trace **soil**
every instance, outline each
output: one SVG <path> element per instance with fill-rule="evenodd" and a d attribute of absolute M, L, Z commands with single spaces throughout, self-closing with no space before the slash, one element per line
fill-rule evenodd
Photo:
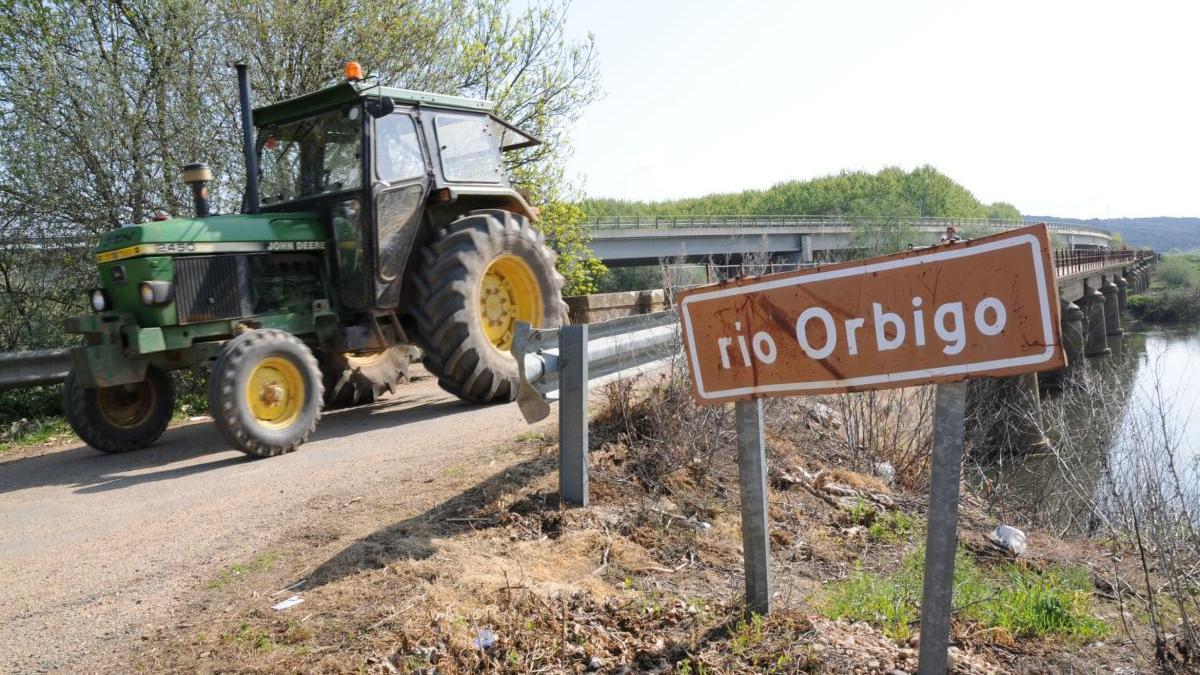
<path fill-rule="evenodd" d="M 175 595 L 110 650 L 74 663 L 91 669 L 151 672 L 457 672 L 750 673 L 772 672 L 909 673 L 916 671 L 917 641 L 892 640 L 871 624 L 826 618 L 819 607 L 824 588 L 858 569 L 893 571 L 917 544 L 917 536 L 891 543 L 870 541 L 847 520 L 846 491 L 921 518 L 926 504 L 920 491 L 904 491 L 845 468 L 826 440 L 827 415 L 807 413 L 801 405 L 783 417 L 792 421 L 773 430 L 770 443 L 773 611 L 767 618 L 746 618 L 739 600 L 743 590 L 735 466 L 727 449 L 685 460 L 638 432 L 636 415 L 603 410 L 593 424 L 590 507 L 570 509 L 557 501 L 555 444 L 549 432 L 460 452 L 457 464 L 430 452 L 406 475 L 389 466 L 371 466 L 358 473 L 358 491 L 322 490 L 254 544 L 215 564 L 192 566 L 192 584 L 177 584 Z M 957 673 L 1145 672 L 1150 666 L 1121 629 L 1121 605 L 1097 590 L 1094 611 L 1116 628 L 1105 640 L 1088 643 L 1055 638 L 1022 639 L 955 620 L 951 669 Z M 1087 568 L 1100 580 L 1113 563 L 1103 545 L 1030 532 L 1029 551 L 1019 563 L 1036 567 L 1065 562 Z M 963 505 L 960 538 L 980 561 L 1000 555 L 983 538 L 996 523 L 968 491 Z"/>

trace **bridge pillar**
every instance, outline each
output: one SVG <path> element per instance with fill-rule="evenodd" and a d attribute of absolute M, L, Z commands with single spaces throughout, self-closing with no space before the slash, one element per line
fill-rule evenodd
<path fill-rule="evenodd" d="M 1043 432 L 1041 417 L 1040 392 L 1037 372 L 1004 378 L 1002 394 L 1006 400 L 1005 406 L 1009 412 L 1004 420 L 996 420 L 1000 424 L 1008 426 L 1008 431 L 1002 435 L 1006 440 L 1009 450 L 1022 452 L 1046 448 L 1049 443 Z"/>
<path fill-rule="evenodd" d="M 1062 369 L 1042 372 L 1039 376 L 1039 384 L 1042 389 L 1053 391 L 1062 391 L 1070 379 L 1077 375 L 1084 364 L 1084 315 L 1079 306 L 1065 299 L 1060 298 L 1060 319 L 1063 350 L 1067 358 L 1067 366 Z"/>
<path fill-rule="evenodd" d="M 1084 322 L 1085 344 L 1084 350 L 1087 357 L 1107 356 L 1111 353 L 1107 340 L 1104 297 L 1100 292 L 1092 288 L 1085 282 L 1084 289 L 1084 295 L 1078 302 L 1084 313 L 1085 318 Z"/>
<path fill-rule="evenodd" d="M 1102 275 L 1102 279 L 1100 291 L 1104 298 L 1105 327 L 1107 336 L 1119 336 L 1123 334 L 1120 321 L 1119 289 L 1109 275 Z"/>
<path fill-rule="evenodd" d="M 1120 273 L 1114 274 L 1113 281 L 1117 287 L 1118 291 L 1118 307 L 1121 312 L 1127 311 L 1128 307 L 1128 290 L 1129 282 L 1126 276 L 1127 272 L 1123 269 Z"/>
<path fill-rule="evenodd" d="M 801 258 L 801 262 L 806 263 L 811 263 L 814 261 L 812 245 L 812 235 L 800 235 Z"/>

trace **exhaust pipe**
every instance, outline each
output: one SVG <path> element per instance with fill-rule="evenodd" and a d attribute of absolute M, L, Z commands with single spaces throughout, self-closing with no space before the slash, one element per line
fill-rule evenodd
<path fill-rule="evenodd" d="M 206 164 L 200 163 L 194 163 L 183 166 L 183 182 L 191 187 L 195 213 L 196 217 L 207 217 L 210 213 L 210 208 L 208 184 L 212 179 L 212 172 Z"/>
<path fill-rule="evenodd" d="M 252 112 L 250 102 L 250 89 L 248 75 L 248 66 L 243 62 L 237 62 L 235 66 L 239 83 L 239 96 L 244 155 L 246 172 L 246 190 L 243 202 L 244 208 L 242 212 L 252 214 L 259 213 L 259 174 L 253 134 Z"/>

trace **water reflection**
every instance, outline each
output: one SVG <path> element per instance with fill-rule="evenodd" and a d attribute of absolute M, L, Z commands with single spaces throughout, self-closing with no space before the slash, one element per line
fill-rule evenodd
<path fill-rule="evenodd" d="M 1052 449 L 1045 452 L 997 456 L 984 471 L 998 505 L 1011 507 L 1062 530 L 1093 531 L 1100 523 L 1092 505 L 1104 501 L 1113 488 L 1129 487 L 1128 482 L 1146 474 L 1131 467 L 1153 461 L 1179 462 L 1181 474 L 1195 475 L 1191 470 L 1200 462 L 1200 342 L 1200 325 L 1170 328 L 1133 326 L 1122 340 L 1114 340 L 1112 356 L 1088 360 L 1087 367 L 1075 373 L 1063 392 L 1043 397 L 1042 418 Z M 1185 480 L 1200 492 L 1200 485 L 1189 478 Z"/>

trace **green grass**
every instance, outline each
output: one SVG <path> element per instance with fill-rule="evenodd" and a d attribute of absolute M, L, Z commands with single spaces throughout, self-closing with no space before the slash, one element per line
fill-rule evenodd
<path fill-rule="evenodd" d="M 920 531 L 920 521 L 915 517 L 900 511 L 892 511 L 883 514 L 875 519 L 868 527 L 868 535 L 871 540 L 887 543 L 897 543 L 910 540 L 911 536 Z"/>
<path fill-rule="evenodd" d="M 64 418 L 58 417 L 50 417 L 17 423 L 16 433 L 9 436 L 5 433 L 0 435 L 0 453 L 23 447 L 39 445 L 61 436 L 74 437 L 73 432 Z"/>
<path fill-rule="evenodd" d="M 269 632 L 252 626 L 247 621 L 243 621 L 229 634 L 229 638 L 240 645 L 263 651 L 273 651 L 278 646 L 272 638 Z"/>
<path fill-rule="evenodd" d="M 866 526 L 869 540 L 885 543 L 898 543 L 907 541 L 915 534 L 920 531 L 921 522 L 917 518 L 901 511 L 882 511 L 866 500 L 859 498 L 849 512 L 848 517 L 852 524 Z"/>
<path fill-rule="evenodd" d="M 1053 567 L 1043 572 L 1011 564 L 1005 564 L 987 572 L 964 550 L 960 548 L 955 561 L 953 604 L 957 613 L 990 628 L 1002 628 L 1016 637 L 1058 636 L 1085 642 L 1106 635 L 1110 627 L 1092 614 L 1092 588 L 1087 571 L 1072 567 Z M 871 622 L 892 638 L 908 639 L 919 622 L 918 606 L 921 600 L 924 550 L 918 548 L 905 558 L 899 570 L 887 576 L 861 570 L 828 588 L 822 603 L 822 611 L 827 617 Z"/>
<path fill-rule="evenodd" d="M 220 576 L 208 582 L 205 586 L 210 589 L 219 589 L 248 576 L 269 570 L 280 556 L 277 552 L 267 551 L 257 555 L 246 563 L 235 563 L 221 572 Z"/>

